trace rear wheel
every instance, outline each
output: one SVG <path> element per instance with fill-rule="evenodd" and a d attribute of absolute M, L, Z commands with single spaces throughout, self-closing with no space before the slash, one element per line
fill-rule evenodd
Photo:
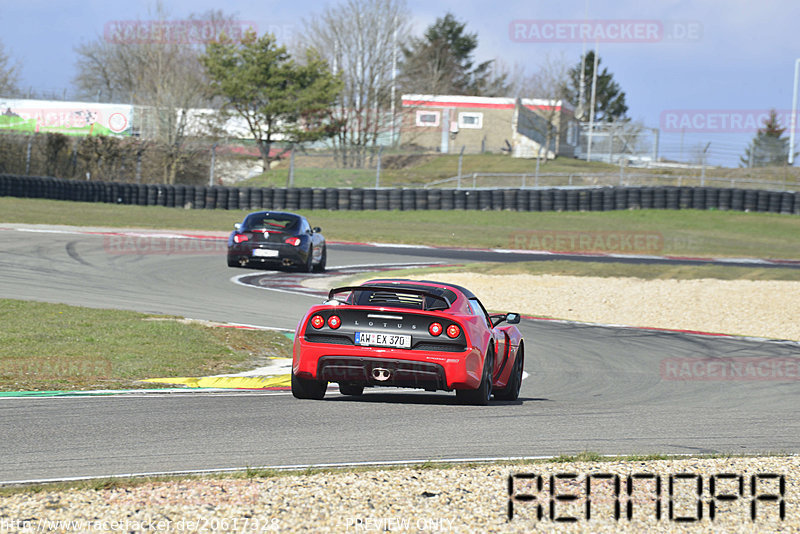
<path fill-rule="evenodd" d="M 354 384 L 340 383 L 339 386 L 340 393 L 344 395 L 355 396 L 359 396 L 363 394 L 364 386 L 359 384 Z"/>
<path fill-rule="evenodd" d="M 517 400 L 521 387 L 524 363 L 524 350 L 522 345 L 519 346 L 513 368 L 506 387 L 502 389 L 495 391 L 494 396 L 496 400 L 506 400 L 510 401 Z"/>
<path fill-rule="evenodd" d="M 456 390 L 456 395 L 458 400 L 466 404 L 483 406 L 487 405 L 492 394 L 492 373 L 494 358 L 494 351 L 488 351 L 484 362 L 484 366 L 482 375 L 482 379 L 477 389 L 471 390 Z"/>
<path fill-rule="evenodd" d="M 229 257 L 228 255 L 227 260 L 228 267 L 239 267 L 240 265 L 238 261 L 230 256 Z"/>
<path fill-rule="evenodd" d="M 320 400 L 324 397 L 327 387 L 327 381 L 320 381 L 298 377 L 292 372 L 291 379 L 291 387 L 293 396 L 299 399 L 309 399 Z"/>
<path fill-rule="evenodd" d="M 323 245 L 322 253 L 321 255 L 320 262 L 313 268 L 314 272 L 324 272 L 326 268 L 327 254 L 327 249 L 326 245 Z"/>
<path fill-rule="evenodd" d="M 312 272 L 313 268 L 313 246 L 311 246 L 308 253 L 306 263 L 302 266 L 302 270 L 305 272 Z"/>

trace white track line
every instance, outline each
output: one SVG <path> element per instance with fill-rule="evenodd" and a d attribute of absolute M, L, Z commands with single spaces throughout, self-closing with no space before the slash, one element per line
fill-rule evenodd
<path fill-rule="evenodd" d="M 106 479 L 115 479 L 170 476 L 186 476 L 253 471 L 259 470 L 294 471 L 304 471 L 310 469 L 346 469 L 372 467 L 380 468 L 387 467 L 406 466 L 411 467 L 428 464 L 459 464 L 509 462 L 552 460 L 562 455 L 544 455 L 539 456 L 468 458 L 420 459 L 388 461 L 305 464 L 274 465 L 222 468 L 214 469 L 163 471 L 101 475 L 94 476 L 0 481 L 0 486 L 7 485 L 28 485 L 71 482 Z M 674 453 L 665 456 L 686 457 L 692 457 L 698 455 L 687 453 Z M 626 455 L 598 455 L 605 458 L 624 458 Z"/>

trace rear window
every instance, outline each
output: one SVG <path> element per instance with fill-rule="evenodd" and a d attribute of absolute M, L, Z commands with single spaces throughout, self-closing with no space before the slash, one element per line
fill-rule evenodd
<path fill-rule="evenodd" d="M 244 221 L 243 228 L 249 230 L 269 230 L 285 232 L 294 231 L 299 224 L 299 218 L 291 215 L 256 214 L 250 214 Z"/>
<path fill-rule="evenodd" d="M 447 303 L 441 299 L 435 297 L 403 292 L 401 286 L 397 290 L 371 289 L 360 289 L 353 291 L 348 301 L 356 305 L 405 307 L 415 309 L 424 309 L 428 310 L 445 309 L 449 307 Z M 451 305 L 456 299 L 455 293 L 449 290 L 442 290 L 435 288 L 426 288 L 414 285 L 413 289 L 429 290 L 434 293 L 439 294 L 448 300 Z"/>

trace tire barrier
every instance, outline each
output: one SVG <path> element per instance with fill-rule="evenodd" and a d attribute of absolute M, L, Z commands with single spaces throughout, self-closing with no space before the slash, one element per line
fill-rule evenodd
<path fill-rule="evenodd" d="M 363 197 L 362 210 L 376 210 L 377 191 L 373 189 L 366 189 L 363 193 Z"/>
<path fill-rule="evenodd" d="M 414 210 L 429 210 L 429 199 L 431 191 L 423 189 L 418 189 L 420 190 L 416 190 L 416 197 L 414 205 Z"/>
<path fill-rule="evenodd" d="M 304 210 L 308 210 L 312 209 L 312 191 L 309 187 L 300 189 L 299 202 L 299 209 Z"/>
<path fill-rule="evenodd" d="M 384 190 L 376 190 L 376 210 L 389 210 L 389 190 L 382 189 Z"/>
<path fill-rule="evenodd" d="M 432 189 L 428 190 L 427 201 L 426 209 L 431 210 L 442 210 L 442 190 L 436 189 Z"/>
<path fill-rule="evenodd" d="M 388 210 L 398 210 L 402 209 L 402 190 L 396 189 L 390 189 L 389 192 L 389 201 Z"/>
<path fill-rule="evenodd" d="M 453 210 L 455 206 L 454 205 L 454 190 L 450 189 L 442 189 L 441 192 L 441 210 Z"/>
<path fill-rule="evenodd" d="M 417 194 L 416 190 L 412 189 L 402 189 L 401 199 L 402 203 L 401 210 L 416 210 L 416 198 Z"/>
<path fill-rule="evenodd" d="M 312 209 L 316 210 L 320 210 L 325 208 L 325 190 L 321 189 L 314 189 L 312 192 Z"/>
<path fill-rule="evenodd" d="M 569 211 L 607 211 L 629 209 L 677 209 L 750 211 L 800 216 L 800 192 L 702 187 L 609 187 L 522 189 L 422 189 L 320 188 L 267 188 L 149 184 L 139 184 L 61 179 L 0 174 L 0 196 L 88 202 L 116 203 L 129 205 L 174 207 L 198 209 L 264 210 L 454 210 Z"/>
<path fill-rule="evenodd" d="M 463 191 L 463 205 L 460 209 L 474 210 L 478 210 L 478 191 Z M 458 205 L 456 205 L 456 209 L 459 209 Z"/>
<path fill-rule="evenodd" d="M 339 190 L 337 193 L 338 200 L 338 204 L 337 208 L 340 210 L 350 210 L 350 190 Z"/>

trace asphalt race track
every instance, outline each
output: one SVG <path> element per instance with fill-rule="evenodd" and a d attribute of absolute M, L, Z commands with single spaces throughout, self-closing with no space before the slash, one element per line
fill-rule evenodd
<path fill-rule="evenodd" d="M 342 397 L 332 389 L 324 401 L 298 401 L 285 392 L 188 392 L 97 397 L 0 398 L 0 482 L 135 473 L 243 467 L 465 458 L 488 458 L 572 454 L 584 451 L 613 454 L 682 453 L 800 453 L 800 422 L 796 416 L 800 383 L 795 380 L 676 380 L 663 378 L 665 361 L 683 358 L 800 358 L 800 344 L 524 320 L 521 329 L 526 339 L 526 378 L 519 401 L 478 407 L 456 405 L 455 394 L 369 390 L 361 399 Z M 226 267 L 223 249 L 203 254 L 119 254 L 109 251 L 107 235 L 1 230 L 0 235 L 0 293 L 2 297 L 181 315 L 192 318 L 294 329 L 297 321 L 318 296 L 263 290 L 232 283 L 232 276 L 257 272 Z M 334 245 L 329 247 L 328 266 L 456 262 L 448 251 Z"/>

